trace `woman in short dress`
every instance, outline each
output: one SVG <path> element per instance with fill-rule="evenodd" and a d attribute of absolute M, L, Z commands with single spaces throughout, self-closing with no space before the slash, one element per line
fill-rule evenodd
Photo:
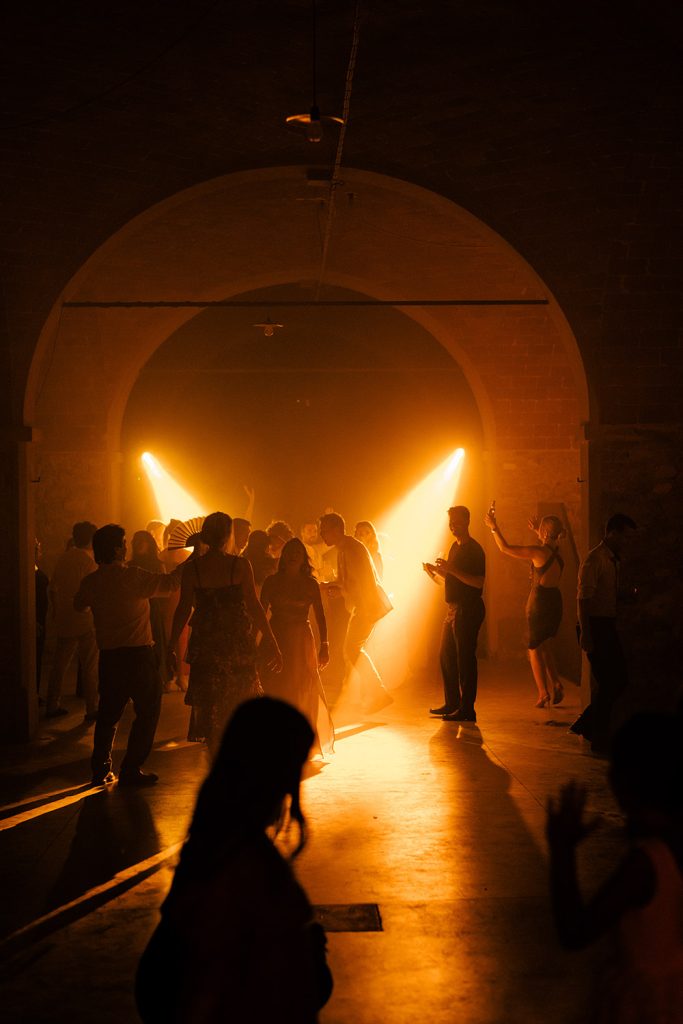
<path fill-rule="evenodd" d="M 561 702 L 564 696 L 564 689 L 557 670 L 551 646 L 562 619 L 562 597 L 559 585 L 564 563 L 559 551 L 559 541 L 565 533 L 560 519 L 552 515 L 545 516 L 540 521 L 530 520 L 529 525 L 537 534 L 541 543 L 537 545 L 514 546 L 507 543 L 496 521 L 495 512 L 491 509 L 485 517 L 485 523 L 491 530 L 499 550 L 510 557 L 531 562 L 532 584 L 526 607 L 526 613 L 529 635 L 528 647 L 531 666 L 538 693 L 536 708 L 544 708 Z"/>

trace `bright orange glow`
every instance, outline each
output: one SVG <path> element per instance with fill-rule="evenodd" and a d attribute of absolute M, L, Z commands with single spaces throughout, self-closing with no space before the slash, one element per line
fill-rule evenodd
<path fill-rule="evenodd" d="M 433 562 L 435 558 L 447 554 L 441 547 L 447 526 L 446 510 L 454 503 L 459 484 L 465 453 L 462 448 L 458 448 L 405 496 L 376 523 L 384 556 L 384 587 L 390 595 L 394 609 L 376 628 L 369 648 L 387 687 L 400 685 L 409 673 L 417 650 L 424 648 L 423 625 L 436 600 L 443 600 L 443 589 L 429 579 L 422 568 L 422 562 Z"/>
<path fill-rule="evenodd" d="M 141 461 L 154 494 L 159 518 L 164 522 L 168 522 L 171 518 L 186 520 L 192 517 L 206 514 L 206 510 L 199 501 L 188 492 L 177 482 L 151 453 L 146 451 L 141 455 Z"/>

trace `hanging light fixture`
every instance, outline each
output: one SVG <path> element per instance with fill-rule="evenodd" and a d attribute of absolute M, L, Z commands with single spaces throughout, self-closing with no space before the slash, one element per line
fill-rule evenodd
<path fill-rule="evenodd" d="M 262 329 L 265 337 L 272 337 L 277 329 L 280 329 L 284 327 L 283 323 L 274 322 L 268 317 L 263 321 L 252 324 L 254 328 Z"/>
<path fill-rule="evenodd" d="M 301 128 L 304 130 L 308 142 L 317 143 L 321 141 L 323 133 L 323 126 L 335 125 L 340 126 L 344 123 L 342 118 L 336 117 L 331 115 L 321 114 L 317 101 L 317 83 L 316 79 L 317 67 L 317 43 L 316 12 L 316 0 L 313 1 L 313 101 L 308 113 L 292 115 L 286 118 L 286 124 Z"/>

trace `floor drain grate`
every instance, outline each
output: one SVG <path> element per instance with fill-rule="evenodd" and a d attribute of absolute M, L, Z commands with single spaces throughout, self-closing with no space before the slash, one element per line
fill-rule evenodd
<path fill-rule="evenodd" d="M 379 931 L 383 930 L 379 906 L 373 903 L 361 903 L 357 904 L 346 904 L 316 905 L 314 909 L 316 920 L 320 922 L 328 932 L 356 932 Z"/>

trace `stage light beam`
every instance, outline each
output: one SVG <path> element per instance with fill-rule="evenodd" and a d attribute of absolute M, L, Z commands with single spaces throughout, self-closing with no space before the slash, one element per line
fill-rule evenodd
<path fill-rule="evenodd" d="M 206 510 L 199 501 L 179 484 L 161 464 L 157 458 L 146 450 L 141 457 L 141 461 L 144 468 L 156 501 L 158 516 L 164 522 L 169 522 L 171 518 L 186 520 L 193 517 L 206 514 Z"/>
<path fill-rule="evenodd" d="M 458 448 L 421 481 L 377 522 L 385 555 L 384 585 L 394 605 L 394 610 L 379 623 L 370 645 L 372 656 L 389 687 L 400 685 L 410 673 L 425 643 L 424 628 L 436 601 L 443 600 L 443 589 L 429 580 L 422 567 L 422 562 L 433 562 L 437 556 L 444 556 L 448 537 L 446 510 L 455 502 L 465 455 L 464 449 Z"/>

